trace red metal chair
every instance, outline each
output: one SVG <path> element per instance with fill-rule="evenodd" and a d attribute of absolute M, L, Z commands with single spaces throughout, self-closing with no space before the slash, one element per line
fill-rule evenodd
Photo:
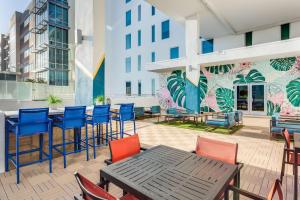
<path fill-rule="evenodd" d="M 195 153 L 198 155 L 206 157 L 217 160 L 220 160 L 227 163 L 232 164 L 238 164 L 237 161 L 238 144 L 229 143 L 210 139 L 198 136 L 197 143 Z"/>
<path fill-rule="evenodd" d="M 283 200 L 283 193 L 281 187 L 281 182 L 278 178 L 273 185 L 267 197 L 268 198 L 262 197 L 260 196 L 249 192 L 232 186 L 230 186 L 230 190 L 231 190 L 251 199 L 258 200 L 275 200 L 273 199 Z M 278 195 L 275 195 L 276 194 Z"/>
<path fill-rule="evenodd" d="M 105 160 L 105 163 L 109 165 L 118 161 L 122 160 L 140 153 L 142 149 L 143 150 L 147 150 L 143 148 L 142 148 L 140 143 L 138 134 L 134 134 L 134 135 L 124 138 L 117 140 L 115 140 L 109 141 L 109 146 L 111 155 L 111 159 Z"/>
<path fill-rule="evenodd" d="M 294 165 L 295 156 L 294 149 L 291 148 L 291 140 L 290 135 L 287 128 L 283 132 L 283 136 L 285 140 L 285 144 L 283 156 L 282 165 L 280 181 L 282 182 L 282 181 L 284 174 L 285 168 L 285 164 L 289 164 Z M 298 154 L 298 161 L 297 166 L 300 166 L 300 154 Z"/>
<path fill-rule="evenodd" d="M 215 160 L 219 160 L 224 162 L 230 164 L 238 165 L 238 173 L 235 177 L 230 183 L 230 185 L 234 185 L 235 182 L 238 187 L 240 186 L 240 171 L 243 165 L 243 164 L 237 162 L 237 160 L 238 144 L 236 143 L 234 144 L 206 138 L 198 136 L 197 141 L 196 148 L 194 152 L 195 153 L 200 156 L 202 156 L 210 158 Z M 236 194 L 234 194 L 234 199 L 237 199 Z M 225 196 L 222 195 L 220 199 L 221 199 Z"/>
<path fill-rule="evenodd" d="M 97 185 L 93 183 L 89 180 L 77 172 L 74 174 L 77 181 L 82 192 L 81 196 L 79 198 L 78 196 L 74 196 L 74 199 L 77 200 L 118 200 L 118 199 L 107 192 L 104 189 Z M 120 200 L 138 200 L 135 196 L 128 194 L 126 194 L 126 195 L 120 198 Z"/>

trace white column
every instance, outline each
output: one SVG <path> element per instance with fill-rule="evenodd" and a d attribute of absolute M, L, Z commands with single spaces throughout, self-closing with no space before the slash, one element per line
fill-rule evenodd
<path fill-rule="evenodd" d="M 187 64 L 186 69 L 186 73 L 188 80 L 190 80 L 197 87 L 200 75 L 200 69 L 198 65 L 197 59 L 199 52 L 199 20 L 197 19 L 192 19 L 190 20 L 186 20 L 185 25 L 185 36 L 186 54 Z"/>

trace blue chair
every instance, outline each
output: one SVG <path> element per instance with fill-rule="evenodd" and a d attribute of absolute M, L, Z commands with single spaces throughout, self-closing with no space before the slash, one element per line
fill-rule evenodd
<path fill-rule="evenodd" d="M 42 162 L 48 160 L 49 160 L 49 170 L 52 174 L 52 124 L 51 119 L 48 118 L 49 108 L 40 108 L 38 109 L 20 109 L 18 118 L 11 118 L 6 120 L 6 124 L 5 139 L 6 139 L 5 144 L 5 170 L 8 171 L 9 169 L 9 161 L 11 161 L 16 168 L 16 175 L 17 185 L 20 181 L 20 167 Z M 20 139 L 24 137 L 30 137 L 35 135 L 39 135 L 39 147 L 28 150 L 20 151 Z M 29 162 L 25 163 L 20 163 L 20 155 L 31 153 L 39 151 L 39 160 Z M 14 134 L 16 138 L 16 148 L 15 153 L 9 153 L 9 145 L 10 141 L 9 137 L 10 133 Z M 44 141 L 43 135 L 48 133 L 48 153 L 43 151 Z"/>
<path fill-rule="evenodd" d="M 273 113 L 270 123 L 270 135 L 271 139 L 274 135 L 282 135 L 284 129 L 287 129 L 290 134 L 299 133 L 300 131 L 300 122 L 299 120 L 295 120 L 291 118 L 287 117 L 281 117 L 279 113 L 275 113 L 274 115 Z"/>
<path fill-rule="evenodd" d="M 64 167 L 65 169 L 66 167 L 66 157 L 67 155 L 77 153 L 83 151 L 81 150 L 86 150 L 86 156 L 88 161 L 88 133 L 86 123 L 86 106 L 76 106 L 74 107 L 65 107 L 64 115 L 62 116 L 56 116 L 54 120 L 54 125 L 52 126 L 62 129 L 62 143 L 60 144 L 53 145 L 53 149 L 57 151 L 59 153 L 63 155 Z M 65 131 L 70 129 L 74 129 L 74 139 L 75 140 L 66 142 Z M 86 128 L 86 136 L 85 141 L 81 140 L 81 130 L 82 126 Z M 74 144 L 74 151 L 67 152 L 66 150 L 66 146 L 71 144 Z M 58 147 L 62 147 L 62 151 L 60 148 Z"/>
<path fill-rule="evenodd" d="M 230 128 L 234 126 L 235 124 L 235 112 L 231 112 L 227 113 L 224 113 L 224 118 L 215 118 L 206 120 L 206 124 L 212 126 L 216 126 Z"/>
<path fill-rule="evenodd" d="M 243 124 L 243 112 L 241 111 L 235 111 L 235 121 L 237 124 L 241 124 L 239 123 Z"/>
<path fill-rule="evenodd" d="M 134 110 L 134 104 L 132 103 L 128 104 L 120 104 L 120 107 L 119 112 L 111 112 L 116 115 L 115 116 L 111 118 L 116 121 L 116 124 L 119 123 L 120 131 L 120 136 L 122 139 L 125 133 L 124 132 L 124 126 L 125 122 L 130 121 L 132 121 L 134 126 L 134 133 L 136 133 L 135 115 Z"/>
<path fill-rule="evenodd" d="M 110 109 L 110 105 L 95 105 L 93 111 L 93 115 L 87 115 L 87 120 L 86 122 L 88 127 L 89 124 L 92 125 L 92 137 L 89 138 L 89 140 L 92 140 L 92 144 L 89 144 L 88 142 L 88 146 L 92 147 L 94 152 L 94 158 L 96 158 L 96 147 L 100 146 L 100 141 L 101 129 L 99 128 L 98 127 L 104 124 L 106 125 L 106 138 L 105 136 L 106 144 L 107 146 L 108 142 L 108 137 L 109 139 L 108 130 L 108 125 L 110 125 L 110 137 L 112 141 L 112 127 Z M 95 124 L 97 127 L 97 136 L 95 136 L 94 129 Z M 95 140 L 97 137 L 97 145 Z M 86 158 L 89 159 L 89 158 L 90 157 Z"/>

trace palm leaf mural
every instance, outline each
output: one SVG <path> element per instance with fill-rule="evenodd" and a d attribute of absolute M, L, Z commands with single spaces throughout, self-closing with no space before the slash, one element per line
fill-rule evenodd
<path fill-rule="evenodd" d="M 236 76 L 236 80 L 232 83 L 236 84 L 253 83 L 263 82 L 265 81 L 265 77 L 257 70 L 255 69 L 253 69 L 245 76 L 241 74 L 239 74 Z"/>
<path fill-rule="evenodd" d="M 200 102 L 199 102 L 201 106 L 201 103 L 205 97 L 208 89 L 207 81 L 208 82 L 206 77 L 202 71 L 201 70 L 200 75 L 198 86 L 199 92 Z"/>
<path fill-rule="evenodd" d="M 176 102 L 178 106 L 183 107 L 185 107 L 185 89 L 186 73 L 181 71 L 182 70 L 175 70 L 177 71 L 173 71 L 169 77 L 167 79 L 167 87 L 174 102 Z"/>
<path fill-rule="evenodd" d="M 217 103 L 219 107 L 219 109 L 223 112 L 229 112 L 233 111 L 234 103 L 234 94 L 233 90 L 226 88 L 217 88 L 216 93 L 216 97 Z"/>
<path fill-rule="evenodd" d="M 300 106 L 300 78 L 297 78 L 297 79 L 290 81 L 286 87 L 287 97 L 289 101 L 293 106 L 298 107 Z"/>
<path fill-rule="evenodd" d="M 270 60 L 270 64 L 275 70 L 280 71 L 286 71 L 290 70 L 293 65 L 294 65 L 296 61 L 296 57 L 286 57 L 288 58 L 284 58 L 272 59 Z"/>
<path fill-rule="evenodd" d="M 217 74 L 224 74 L 229 72 L 234 66 L 234 64 L 224 64 L 226 65 L 222 65 L 212 66 L 206 67 L 206 70 L 210 72 L 210 73 Z"/>
<path fill-rule="evenodd" d="M 274 104 L 273 102 L 269 101 L 267 101 L 267 114 L 268 116 L 272 116 L 273 114 L 278 113 L 281 111 L 281 106 L 278 104 Z"/>

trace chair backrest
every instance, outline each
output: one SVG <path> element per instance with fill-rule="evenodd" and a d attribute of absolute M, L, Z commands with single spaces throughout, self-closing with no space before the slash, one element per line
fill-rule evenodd
<path fill-rule="evenodd" d="M 140 153 L 140 149 L 141 147 L 138 134 L 135 134 L 135 135 L 124 138 L 117 140 L 113 140 L 109 142 L 109 144 L 111 155 L 111 159 L 113 163 L 121 160 L 135 155 L 139 153 Z"/>
<path fill-rule="evenodd" d="M 19 112 L 19 127 L 18 134 L 21 135 L 29 135 L 41 133 L 50 131 L 49 130 L 49 119 L 48 121 L 49 108 L 39 108 L 35 109 L 20 109 Z"/>
<path fill-rule="evenodd" d="M 132 103 L 128 103 L 130 104 L 121 104 L 120 107 L 120 112 L 119 110 L 120 116 L 122 121 L 133 120 L 134 120 L 134 104 Z"/>
<path fill-rule="evenodd" d="M 82 198 L 85 200 L 116 200 L 118 199 L 111 195 L 110 194 L 100 187 L 93 183 L 89 180 L 77 172 L 74 173 L 76 174 L 74 174 L 78 184 L 82 192 Z"/>
<path fill-rule="evenodd" d="M 235 123 L 235 112 L 228 112 L 230 113 L 225 113 L 224 116 L 227 121 L 227 125 L 230 127 L 234 125 Z"/>
<path fill-rule="evenodd" d="M 151 109 L 151 113 L 153 114 L 157 114 L 161 113 L 161 107 L 159 106 L 152 106 Z"/>
<path fill-rule="evenodd" d="M 243 112 L 241 111 L 235 111 L 235 120 L 236 122 L 240 122 L 241 121 L 243 116 Z"/>
<path fill-rule="evenodd" d="M 86 106 L 76 106 L 72 107 L 65 107 L 64 116 L 64 127 L 67 128 L 79 128 L 84 126 L 85 125 L 86 117 Z"/>
<path fill-rule="evenodd" d="M 276 127 L 278 123 L 279 117 L 280 117 L 279 113 L 276 113 L 272 115 L 272 120 L 271 121 L 272 127 Z"/>
<path fill-rule="evenodd" d="M 210 139 L 198 136 L 197 141 L 196 150 L 196 154 L 202 156 L 217 160 L 221 160 L 222 161 L 231 164 L 237 164 L 237 160 L 238 144 L 229 143 Z"/>
<path fill-rule="evenodd" d="M 95 105 L 93 111 L 93 119 L 94 123 L 105 123 L 109 122 L 110 118 L 110 106 L 109 104 L 107 105 Z"/>
<path fill-rule="evenodd" d="M 273 185 L 268 195 L 267 200 L 272 200 L 276 198 L 274 198 L 275 196 L 275 194 L 277 194 L 277 198 L 275 199 L 281 200 L 283 200 L 283 194 L 280 182 L 281 181 L 277 179 Z"/>
<path fill-rule="evenodd" d="M 285 129 L 283 133 L 283 136 L 285 140 L 286 147 L 289 149 L 290 149 L 291 139 L 290 140 L 290 135 L 288 131 L 288 129 Z"/>
<path fill-rule="evenodd" d="M 169 108 L 166 110 L 167 114 L 171 114 L 174 115 L 178 114 L 178 112 L 176 108 Z"/>

